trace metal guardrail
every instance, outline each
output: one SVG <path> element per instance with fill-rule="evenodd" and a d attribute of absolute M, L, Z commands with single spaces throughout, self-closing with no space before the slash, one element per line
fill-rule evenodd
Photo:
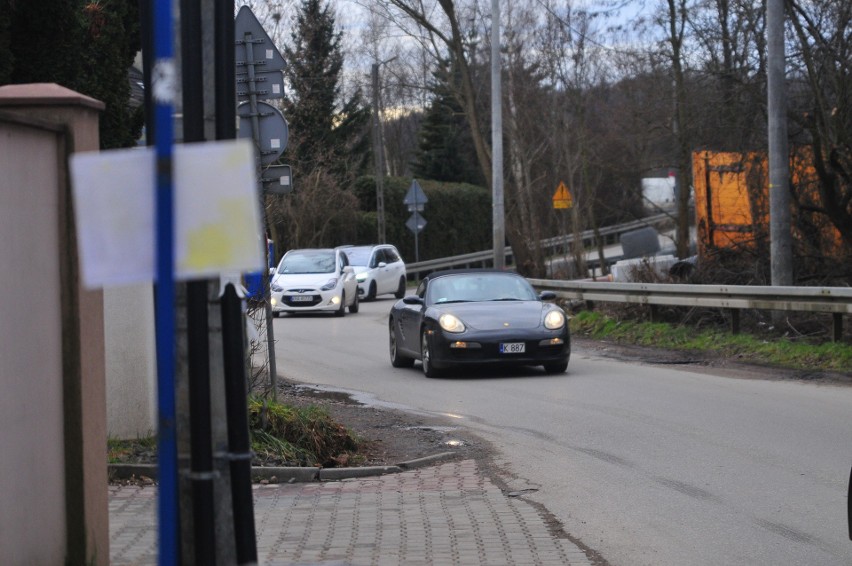
<path fill-rule="evenodd" d="M 483 250 L 459 255 L 422 261 L 405 265 L 408 277 L 419 277 L 421 273 L 460 267 L 487 267 L 493 265 L 494 250 Z M 656 225 L 671 219 L 671 214 L 661 213 L 629 222 L 599 229 L 599 233 L 606 243 L 607 238 L 644 227 Z M 574 234 L 542 239 L 540 245 L 549 252 L 561 246 L 566 246 L 574 241 Z M 505 265 L 512 265 L 513 254 L 511 246 L 504 248 Z M 595 237 L 594 230 L 586 230 L 579 235 L 583 241 L 591 240 Z"/>
<path fill-rule="evenodd" d="M 675 306 L 720 308 L 729 310 L 732 318 L 732 332 L 739 333 L 739 315 L 741 309 L 754 309 L 787 311 L 832 313 L 833 319 L 833 339 L 840 342 L 843 333 L 842 318 L 843 314 L 852 314 L 852 287 L 785 287 L 763 286 L 706 285 L 627 283 L 530 279 L 530 283 L 539 291 L 549 290 L 564 298 L 593 302 L 606 301 L 650 305 L 653 318 L 655 306 Z"/>

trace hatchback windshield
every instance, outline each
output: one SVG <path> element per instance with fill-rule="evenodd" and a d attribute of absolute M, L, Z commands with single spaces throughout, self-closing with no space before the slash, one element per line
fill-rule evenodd
<path fill-rule="evenodd" d="M 286 254 L 279 267 L 278 273 L 284 274 L 335 273 L 335 254 L 331 251 L 293 251 Z"/>
<path fill-rule="evenodd" d="M 515 300 L 524 301 L 538 300 L 534 290 L 528 282 L 520 276 L 495 273 L 497 274 L 479 274 L 475 275 L 465 274 L 443 276 L 437 278 L 429 285 L 427 302 L 432 303 L 494 301 L 511 301 Z"/>
<path fill-rule="evenodd" d="M 355 248 L 349 248 L 344 250 L 349 260 L 349 263 L 354 266 L 368 266 L 370 261 L 371 253 L 371 247 L 359 247 Z"/>

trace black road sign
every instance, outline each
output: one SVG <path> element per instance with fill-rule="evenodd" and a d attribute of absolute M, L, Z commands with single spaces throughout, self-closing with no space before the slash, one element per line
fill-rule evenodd
<path fill-rule="evenodd" d="M 258 99 L 269 99 L 282 98 L 284 93 L 282 72 L 285 66 L 283 57 L 248 6 L 241 6 L 235 20 L 236 70 L 237 93 L 239 100 L 249 100 L 252 85 Z"/>
<path fill-rule="evenodd" d="M 265 192 L 278 195 L 285 195 L 294 192 L 291 165 L 274 165 L 265 169 L 262 175 L 262 179 Z"/>
<path fill-rule="evenodd" d="M 238 114 L 240 118 L 238 138 L 258 139 L 261 164 L 267 165 L 273 162 L 282 154 L 288 143 L 288 125 L 280 111 L 268 103 L 262 102 L 257 102 L 257 115 L 259 130 L 257 137 L 253 133 L 251 103 L 243 103 L 238 108 Z"/>

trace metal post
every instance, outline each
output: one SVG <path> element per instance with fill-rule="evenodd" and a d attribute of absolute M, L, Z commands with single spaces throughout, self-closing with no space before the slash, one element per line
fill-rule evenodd
<path fill-rule="evenodd" d="M 791 230 L 789 157 L 788 152 L 785 84 L 784 0 L 767 0 L 767 77 L 768 101 L 770 229 L 771 283 L 775 286 L 789 286 L 793 284 L 792 265 L 792 235 Z"/>
<path fill-rule="evenodd" d="M 833 322 L 832 326 L 833 330 L 832 334 L 834 342 L 841 342 L 843 339 L 843 313 L 832 313 L 832 318 Z M 852 528 L 852 525 L 849 526 Z"/>
<path fill-rule="evenodd" d="M 491 57 L 492 138 L 493 203 L 492 208 L 494 268 L 500 270 L 505 268 L 505 240 L 503 178 L 502 102 L 501 73 L 500 42 L 500 11 L 499 0 L 492 0 L 491 6 L 492 16 L 491 44 L 492 42 Z"/>
<path fill-rule="evenodd" d="M 228 441 L 231 503 L 233 510 L 233 532 L 237 564 L 257 564 L 256 540 L 250 471 L 251 467 L 248 433 L 246 367 L 246 350 L 243 332 L 246 317 L 233 285 L 227 285 L 224 293 L 220 299 L 220 313 L 222 325 L 222 343 L 225 380 L 225 398 Z M 215 6 L 216 82 L 216 139 L 236 139 L 236 110 L 234 28 L 234 0 L 216 0 Z"/>
<path fill-rule="evenodd" d="M 381 137 L 379 96 L 379 63 L 373 63 L 371 72 L 373 96 L 373 126 L 374 154 L 376 185 L 377 215 L 377 235 L 379 243 L 385 243 L 386 234 L 385 221 L 383 176 L 383 149 Z"/>
<path fill-rule="evenodd" d="M 226 377 L 226 406 L 228 426 L 228 445 L 230 461 L 231 483 L 231 492 L 234 509 L 234 526 L 237 560 L 237 564 L 257 564 L 257 554 L 251 479 L 251 462 L 252 456 L 249 436 L 246 381 L 244 358 L 244 340 L 243 329 L 244 317 L 240 300 L 232 284 L 228 284 L 221 299 L 221 307 L 223 342 L 223 351 Z"/>
<path fill-rule="evenodd" d="M 419 262 L 419 243 L 418 238 L 420 229 L 419 228 L 419 221 L 418 223 L 419 214 L 418 191 L 413 191 L 414 209 L 414 216 L 415 220 L 414 224 L 415 250 L 415 262 Z"/>
<path fill-rule="evenodd" d="M 187 308 L 187 330 L 189 393 L 191 468 L 189 478 L 192 494 L 193 556 L 196 563 L 216 565 L 214 495 L 214 479 L 212 442 L 208 312 L 207 308 L 208 280 L 190 281 L 186 286 Z M 204 142 L 204 109 L 201 6 L 196 0 L 180 0 L 181 55 L 181 72 L 183 79 L 183 142 Z"/>
<path fill-rule="evenodd" d="M 174 285 L 174 233 L 173 156 L 173 134 L 172 113 L 175 100 L 176 84 L 173 38 L 172 2 L 168 0 L 156 0 L 153 11 L 154 40 L 153 44 L 152 95 L 155 104 L 156 206 L 157 279 L 156 294 L 156 341 L 158 382 L 158 452 L 159 474 L 158 509 L 159 565 L 172 566 L 178 564 L 178 499 L 174 357 L 175 340 Z"/>
<path fill-rule="evenodd" d="M 260 204 L 264 217 L 264 224 L 268 226 L 264 196 L 261 179 L 262 175 L 261 171 L 260 150 L 261 146 L 257 98 L 257 90 L 256 75 L 254 66 L 253 39 L 251 35 L 247 34 L 244 39 L 246 48 L 247 70 L 247 84 L 248 88 L 253 140 L 258 149 L 257 176 L 260 188 Z M 275 356 L 275 347 L 273 321 L 273 315 L 271 305 L 269 268 L 265 265 L 262 274 L 262 286 L 265 310 L 267 341 L 267 349 L 272 400 L 277 400 L 277 368 Z"/>

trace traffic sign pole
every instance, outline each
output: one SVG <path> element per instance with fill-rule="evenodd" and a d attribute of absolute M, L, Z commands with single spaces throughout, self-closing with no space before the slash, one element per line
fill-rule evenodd
<path fill-rule="evenodd" d="M 405 197 L 403 202 L 407 207 L 413 213 L 406 223 L 406 226 L 414 233 L 415 239 L 415 261 L 419 263 L 419 248 L 418 233 L 425 227 L 426 222 L 419 213 L 423 210 L 424 206 L 428 201 L 428 199 L 415 178 L 412 183 Z"/>
<path fill-rule="evenodd" d="M 261 211 L 263 211 L 265 227 L 269 225 L 265 207 L 262 170 L 263 165 L 273 162 L 284 151 L 287 141 L 287 125 L 282 115 L 274 108 L 258 101 L 258 65 L 262 66 L 264 73 L 272 77 L 283 70 L 284 62 L 283 58 L 265 32 L 249 7 L 243 6 L 238 13 L 235 22 L 235 45 L 238 49 L 241 44 L 244 48 L 244 61 L 237 61 L 237 70 L 244 65 L 246 73 L 251 135 L 258 150 L 257 173 Z M 274 340 L 273 317 L 270 299 L 270 278 L 268 268 L 264 268 L 262 275 L 262 285 L 265 310 L 269 372 L 273 399 L 277 399 L 277 371 Z M 261 123 L 265 120 L 278 121 L 283 134 L 279 134 L 278 143 L 271 142 L 268 150 L 263 150 L 264 137 L 261 132 Z M 267 48 L 262 62 L 255 59 L 255 46 Z M 283 91 L 276 93 L 274 88 L 262 94 L 267 98 L 281 98 Z M 269 110 L 262 116 L 259 111 L 259 105 L 269 106 Z M 279 80 L 269 80 L 270 84 L 279 84 Z M 240 137 L 247 137 L 240 131 Z"/>

